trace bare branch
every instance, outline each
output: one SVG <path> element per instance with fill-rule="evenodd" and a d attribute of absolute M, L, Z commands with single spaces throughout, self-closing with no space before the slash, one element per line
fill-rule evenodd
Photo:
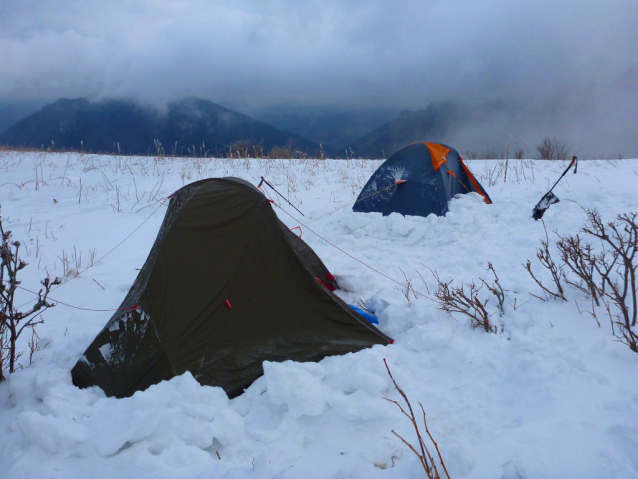
<path fill-rule="evenodd" d="M 599 213 L 596 209 L 589 209 L 587 213 L 588 224 L 581 231 L 600 240 L 603 246 L 603 252 L 592 257 L 592 265 L 600 277 L 599 284 L 597 288 L 599 295 L 607 297 L 620 311 L 626 328 L 636 326 L 638 311 L 638 287 L 636 275 L 638 267 L 638 262 L 635 262 L 638 252 L 638 213 L 633 212 L 617 215 L 615 220 L 607 223 L 603 222 Z"/>
<path fill-rule="evenodd" d="M 549 248 L 549 241 L 546 228 L 545 227 L 546 239 L 541 241 L 541 248 L 537 248 L 536 255 L 541 265 L 549 271 L 556 289 L 555 291 L 545 286 L 542 282 L 533 272 L 531 266 L 531 261 L 529 260 L 523 265 L 534 280 L 544 292 L 547 296 L 567 301 L 564 294 L 564 290 L 561 279 L 564 275 L 563 270 L 563 266 L 557 266 L 551 255 Z M 545 228 L 544 221 L 543 224 Z"/>
<path fill-rule="evenodd" d="M 490 315 L 486 307 L 489 300 L 481 301 L 478 295 L 482 286 L 478 288 L 474 281 L 468 284 L 461 284 L 461 286 L 452 286 L 453 280 L 446 282 L 442 281 L 436 271 L 430 270 L 437 282 L 438 286 L 435 296 L 439 309 L 447 312 L 451 315 L 454 313 L 460 313 L 470 318 L 472 328 L 482 327 L 486 332 L 498 332 L 498 327 L 489 320 Z M 500 291 L 495 286 L 494 291 Z"/>
<path fill-rule="evenodd" d="M 386 398 L 382 398 L 390 402 L 394 403 L 407 418 L 411 421 L 417 436 L 421 452 L 419 453 L 415 447 L 392 429 L 392 433 L 400 439 L 419 459 L 426 474 L 429 479 L 441 479 L 438 469 L 434 460 L 429 451 L 421 433 L 409 400 L 406 394 L 397 384 L 393 376 L 385 358 L 383 359 L 387 371 L 396 389 L 402 397 L 406 404 L 409 411 L 409 415 L 406 411 L 397 401 Z M 429 431 L 426 420 L 425 412 L 422 404 L 419 402 L 423 415 L 423 419 L 427 434 L 431 441 L 434 445 L 438 455 L 439 461 L 445 472 L 448 479 L 450 478 L 438 446 Z"/>

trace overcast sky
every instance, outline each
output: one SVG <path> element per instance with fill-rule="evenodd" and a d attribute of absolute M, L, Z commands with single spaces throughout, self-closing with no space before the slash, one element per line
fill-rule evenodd
<path fill-rule="evenodd" d="M 134 97 L 159 104 L 182 96 L 196 96 L 246 110 L 283 102 L 353 106 L 388 106 L 410 109 L 424 108 L 430 101 L 450 99 L 473 102 L 500 101 L 516 105 L 518 113 L 528 113 L 526 128 L 555 129 L 576 143 L 593 147 L 592 133 L 597 145 L 607 140 L 618 143 L 618 151 L 638 149 L 638 43 L 638 0 L 422 0 L 418 1 L 290 0 L 219 1 L 209 0 L 0 0 L 0 100 L 54 100 L 61 97 Z"/>

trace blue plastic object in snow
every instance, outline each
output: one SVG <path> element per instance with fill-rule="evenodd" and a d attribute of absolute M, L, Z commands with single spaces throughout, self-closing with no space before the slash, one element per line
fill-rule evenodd
<path fill-rule="evenodd" d="M 362 316 L 368 321 L 373 324 L 378 324 L 378 319 L 373 315 L 351 304 L 348 305 L 356 312 L 360 315 Z"/>

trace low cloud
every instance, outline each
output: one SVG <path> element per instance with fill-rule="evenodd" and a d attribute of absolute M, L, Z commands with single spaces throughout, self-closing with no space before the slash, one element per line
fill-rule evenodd
<path fill-rule="evenodd" d="M 615 150 L 638 156 L 638 48 L 638 3 L 633 0 L 609 2 L 575 2 L 568 0 L 483 0 L 408 1 L 404 2 L 336 0 L 224 1 L 185 0 L 181 1 L 137 0 L 102 2 L 95 0 L 3 0 L 0 9 L 0 100 L 54 100 L 60 97 L 130 97 L 160 105 L 178 97 L 197 96 L 246 111 L 276 103 L 330 104 L 355 107 L 382 106 L 419 110 L 434 100 L 455 100 L 469 105 L 504 104 L 503 113 L 465 133 L 462 141 L 481 143 L 500 141 L 509 135 L 525 137 L 531 142 L 546 134 L 566 137 L 579 148 L 595 154 Z"/>

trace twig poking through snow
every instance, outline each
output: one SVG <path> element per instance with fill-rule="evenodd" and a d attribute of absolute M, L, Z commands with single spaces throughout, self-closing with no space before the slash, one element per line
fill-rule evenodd
<path fill-rule="evenodd" d="M 395 387 L 404 400 L 409 410 L 409 415 L 397 401 L 382 397 L 386 400 L 395 404 L 406 417 L 411 421 L 416 433 L 421 451 L 420 453 L 409 443 L 401 436 L 392 429 L 392 433 L 396 436 L 417 455 L 426 473 L 428 479 L 441 479 L 436 464 L 429 451 L 422 436 L 409 400 L 406 394 L 397 384 L 393 376 L 385 358 L 383 360 L 387 371 Z M 426 415 L 422 404 L 419 402 L 423 415 L 423 420 L 426 432 L 431 441 L 434 445 L 441 465 L 448 479 L 450 478 L 438 446 L 429 431 L 426 420 Z"/>

